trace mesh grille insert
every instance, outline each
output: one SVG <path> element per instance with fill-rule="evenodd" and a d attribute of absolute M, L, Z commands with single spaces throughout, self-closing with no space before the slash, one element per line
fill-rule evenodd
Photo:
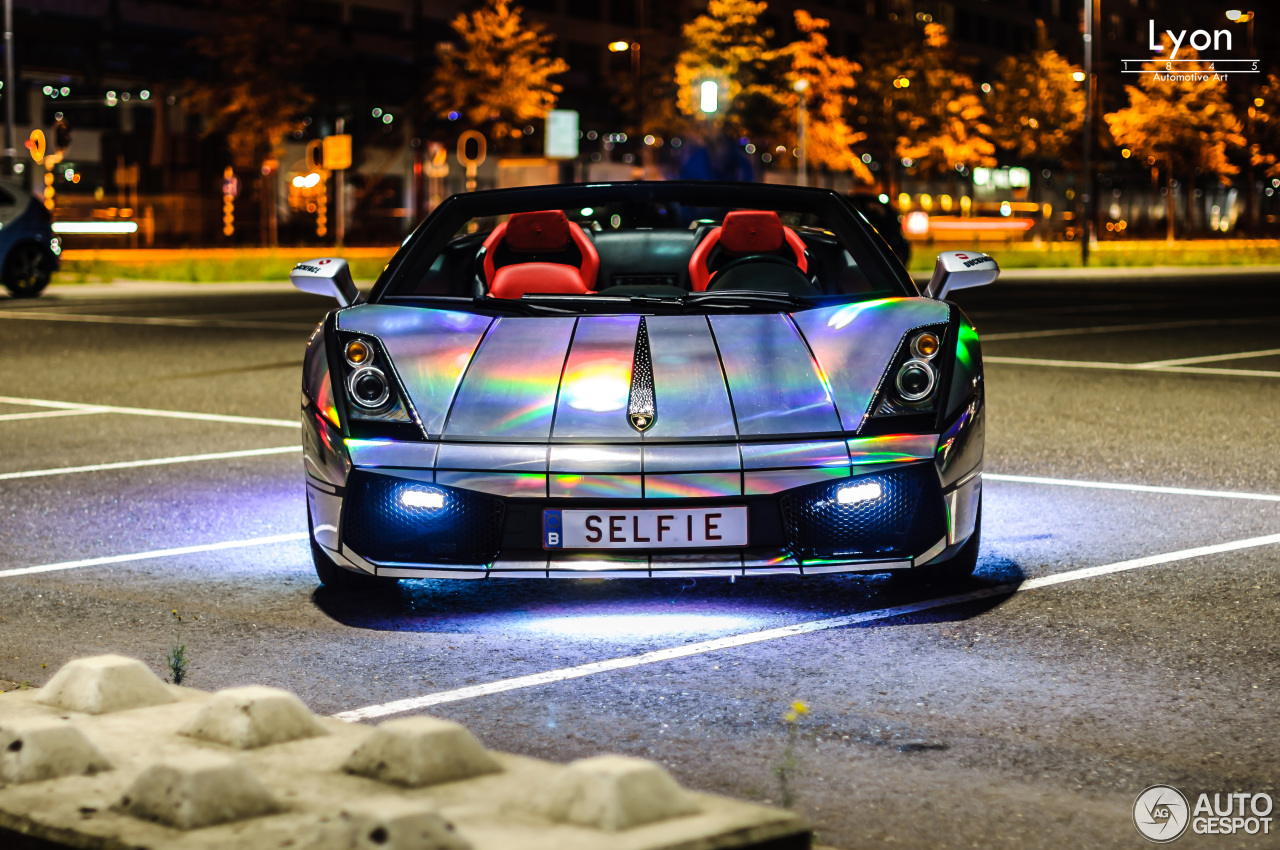
<path fill-rule="evenodd" d="M 932 463 L 922 463 L 884 473 L 860 476 L 835 482 L 813 485 L 787 492 L 780 501 L 787 536 L 793 550 L 800 559 L 843 557 L 860 558 L 906 558 L 920 554 L 945 534 L 945 515 L 941 488 Z M 872 484 L 879 487 L 879 497 L 866 498 L 851 504 L 839 504 L 839 490 Z M 852 491 L 864 495 L 875 491 L 873 487 L 868 486 Z"/>
<path fill-rule="evenodd" d="M 355 470 L 349 478 L 342 530 L 344 541 L 357 553 L 370 560 L 382 562 L 482 564 L 491 562 L 497 554 L 502 539 L 505 505 L 502 499 L 486 494 Z M 439 494 L 440 507 L 422 506 L 426 494 Z M 406 504 L 402 497 L 408 491 L 422 495 Z"/>

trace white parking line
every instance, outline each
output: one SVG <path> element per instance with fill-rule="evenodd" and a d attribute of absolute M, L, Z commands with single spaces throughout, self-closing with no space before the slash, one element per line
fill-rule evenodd
<path fill-rule="evenodd" d="M 1050 478 L 1030 476 L 998 474 L 983 472 L 983 481 L 989 481 L 1099 489 L 1190 496 L 1280 502 L 1280 495 L 1227 491 L 1208 490 L 1133 484 Z"/>
<path fill-rule="evenodd" d="M 498 693 L 518 690 L 764 642 L 902 616 L 997 596 L 1010 595 L 1069 582 L 1195 558 L 1252 548 L 1280 544 L 1280 534 L 1272 534 L 1070 571 L 1024 581 L 1020 584 L 1006 584 L 915 603 L 720 638 L 629 656 L 517 677 L 360 708 L 335 714 L 335 718 L 350 721 L 368 720 Z"/>
<path fill-rule="evenodd" d="M 1242 319 L 1198 320 L 1185 320 L 1151 323 L 1093 326 L 999 333 L 981 334 L 981 341 L 995 341 L 1033 339 L 1078 335 L 1087 335 L 1124 332 L 1165 330 L 1228 325 L 1251 324 L 1265 321 L 1260 319 L 1246 318 Z"/>
<path fill-rule="evenodd" d="M 1159 361 L 1145 362 L 1139 365 L 1145 368 L 1154 368 L 1189 365 L 1201 363 L 1258 358 L 1280 355 L 1280 349 L 1265 350 L 1193 357 Z"/>
<path fill-rule="evenodd" d="M 84 323 L 229 329 L 286 330 L 294 332 L 305 332 L 315 326 L 310 324 L 261 321 L 171 317 L 150 317 L 40 312 L 29 310 L 0 310 L 0 319 L 34 320 Z"/>
<path fill-rule="evenodd" d="M 1280 371 L 1254 370 L 1188 366 L 1169 366 L 1140 363 L 1126 363 L 1076 360 L 1066 360 L 984 355 L 984 362 L 1000 364 L 1065 368 L 1120 370 L 1160 374 L 1165 373 L 1205 374 L 1244 377 L 1280 377 Z"/>
<path fill-rule="evenodd" d="M 92 412 L 101 412 L 223 423 L 261 425 L 275 427 L 301 428 L 301 421 L 272 419 L 194 412 L 90 404 L 18 397 L 0 396 L 0 403 Z"/>
<path fill-rule="evenodd" d="M 300 453 L 301 449 L 297 446 L 277 447 L 221 452 L 130 461 L 115 462 L 72 467 L 55 468 L 4 473 L 0 473 L 0 481 L 44 477 L 86 472 L 92 472 L 185 463 L 242 458 L 289 453 Z"/>
<path fill-rule="evenodd" d="M 267 545 L 308 539 L 306 532 L 299 532 L 264 537 L 172 548 L 145 552 L 95 558 L 0 570 L 0 578 L 13 577 L 59 571 L 199 553 Z"/>
<path fill-rule="evenodd" d="M 0 415 L 0 421 L 16 421 L 57 417 L 99 414 L 110 412 L 102 408 L 87 408 L 75 410 L 54 410 Z"/>

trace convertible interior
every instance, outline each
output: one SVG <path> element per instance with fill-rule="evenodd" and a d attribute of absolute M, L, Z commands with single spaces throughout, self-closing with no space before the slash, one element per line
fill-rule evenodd
<path fill-rule="evenodd" d="M 725 212 L 720 219 L 696 219 L 687 226 L 618 226 L 618 216 L 588 215 L 592 210 L 574 211 L 574 219 L 562 209 L 515 213 L 484 230 L 478 225 L 454 238 L 436 258 L 414 294 L 443 294 L 512 299 L 538 294 L 680 296 L 704 291 L 749 290 L 780 292 L 801 297 L 869 292 L 877 289 L 834 235 L 820 227 L 786 224 L 776 211 L 743 209 Z"/>

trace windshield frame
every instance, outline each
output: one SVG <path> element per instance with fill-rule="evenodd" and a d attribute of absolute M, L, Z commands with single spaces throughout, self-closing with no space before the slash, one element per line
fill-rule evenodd
<path fill-rule="evenodd" d="M 698 208 L 773 209 L 812 214 L 820 218 L 868 273 L 882 279 L 893 292 L 853 293 L 837 297 L 840 302 L 892 295 L 907 297 L 920 296 L 917 286 L 880 235 L 844 196 L 831 190 L 756 183 L 673 181 L 639 181 L 622 183 L 574 184 L 493 190 L 453 195 L 445 201 L 407 238 L 376 281 L 367 303 L 414 303 L 420 300 L 441 300 L 441 295 L 397 294 L 396 290 L 424 278 L 433 260 L 471 219 L 539 210 L 622 204 L 675 203 Z M 459 308 L 472 299 L 459 299 Z"/>

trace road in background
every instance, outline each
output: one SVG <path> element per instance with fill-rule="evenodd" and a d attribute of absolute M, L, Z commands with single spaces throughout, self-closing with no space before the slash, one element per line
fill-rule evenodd
<path fill-rule="evenodd" d="M 979 575 L 961 588 L 908 587 L 880 576 L 719 580 L 404 582 L 393 593 L 358 597 L 317 589 L 307 550 L 297 415 L 303 342 L 329 304 L 279 287 L 56 287 L 40 301 L 0 301 L 6 370 L 0 390 L 0 540 L 0 688 L 41 684 L 68 658 L 107 651 L 142 657 L 160 672 L 170 645 L 185 643 L 196 688 L 262 683 L 296 690 L 319 713 L 348 712 L 403 700 L 470 725 L 490 747 L 560 760 L 611 750 L 660 760 L 691 787 L 795 806 L 815 823 L 821 842 L 841 847 L 1139 847 L 1129 808 L 1142 788 L 1165 781 L 1187 792 L 1276 792 L 1280 545 L 1268 540 L 1280 531 L 1280 304 L 1277 275 L 1211 273 L 1201 277 L 1020 280 L 957 295 L 984 337 L 989 403 L 983 546 Z M 1185 836 L 1188 846 L 1241 847 L 1238 838 Z M 811 708 L 791 728 L 782 716 L 797 699 Z M 1079 572 L 1172 553 L 1135 569 Z M 958 592 L 974 595 L 958 605 L 929 602 Z M 511 678 L 548 674 L 509 691 Z"/>

